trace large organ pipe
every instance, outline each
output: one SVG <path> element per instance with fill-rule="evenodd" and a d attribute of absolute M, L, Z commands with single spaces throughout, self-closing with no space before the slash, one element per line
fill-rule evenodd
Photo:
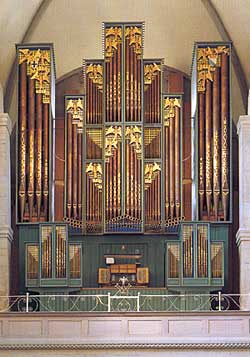
<path fill-rule="evenodd" d="M 218 218 L 219 201 L 220 191 L 220 150 L 219 152 L 220 143 L 219 145 L 220 137 L 219 133 L 220 131 L 220 120 L 219 116 L 220 112 L 219 107 L 220 109 L 219 96 L 220 98 L 219 89 L 219 69 L 217 68 L 214 73 L 213 88 L 213 93 L 212 91 L 213 97 L 213 192 L 214 210 L 216 221 Z"/>
<path fill-rule="evenodd" d="M 43 169 L 43 202 L 45 219 L 48 219 L 48 205 L 49 185 L 49 105 L 47 104 L 43 104 L 43 122 L 44 126 L 43 135 L 44 155 L 43 160 L 44 164 Z"/>
<path fill-rule="evenodd" d="M 77 190 L 78 198 L 77 196 L 78 208 L 78 217 L 81 221 L 82 215 L 82 135 L 83 134 L 79 133 L 77 135 L 77 143 L 78 147 L 77 151 L 78 155 L 77 167 L 78 175 L 78 185 Z"/>
<path fill-rule="evenodd" d="M 175 107 L 175 201 L 176 217 L 180 217 L 180 109 L 177 107 Z"/>
<path fill-rule="evenodd" d="M 157 122 L 160 123 L 161 121 L 160 109 L 161 97 L 161 90 L 160 92 L 161 84 L 161 78 L 160 73 L 157 73 L 157 81 L 156 94 L 157 100 L 156 105 L 157 115 L 157 119 L 158 117 Z"/>
<path fill-rule="evenodd" d="M 37 157 L 36 162 L 36 195 L 37 211 L 37 215 L 38 219 L 40 218 L 41 208 L 41 203 L 42 181 L 42 94 L 37 94 L 36 97 L 37 122 L 36 135 L 36 153 Z"/>
<path fill-rule="evenodd" d="M 169 171 L 170 177 L 169 181 L 170 185 L 169 184 L 170 196 L 170 215 L 172 219 L 174 217 L 175 199 L 175 183 L 174 181 L 175 177 L 174 173 L 175 157 L 174 141 L 175 135 L 174 137 L 175 129 L 174 120 L 170 118 L 170 122 L 169 127 L 170 127 L 169 134 L 169 138 L 170 146 L 169 144 L 170 149 L 169 166 Z"/>
<path fill-rule="evenodd" d="M 117 92 L 117 106 L 118 114 L 117 121 L 120 122 L 121 120 L 121 44 L 118 45 L 117 56 Z"/>
<path fill-rule="evenodd" d="M 169 147 L 169 127 L 167 126 L 165 126 L 165 218 L 167 219 L 169 216 L 169 209 L 170 205 L 169 198 L 169 179 L 170 175 L 169 166 L 169 158 L 170 154 Z"/>
<path fill-rule="evenodd" d="M 105 184 L 106 188 L 106 198 L 105 196 L 106 200 L 105 204 L 106 212 L 106 220 L 109 220 L 110 219 L 109 212 L 109 184 L 108 186 L 109 178 L 109 161 L 105 163 L 105 170 L 106 176 L 105 180 L 106 180 Z"/>
<path fill-rule="evenodd" d="M 110 97 L 109 92 L 109 83 L 108 85 L 109 77 L 109 72 L 110 62 L 106 62 L 105 64 L 106 72 L 106 94 L 105 92 L 106 96 L 105 100 L 106 106 L 106 121 L 108 122 L 110 121 L 109 117 L 110 119 L 110 108 L 109 103 L 110 105 L 109 100 Z"/>
<path fill-rule="evenodd" d="M 29 77 L 28 80 L 28 115 L 29 137 L 28 136 L 29 142 L 29 165 L 28 188 L 28 195 L 29 213 L 29 217 L 30 221 L 32 221 L 34 201 L 34 158 L 35 154 L 34 147 L 34 141 L 35 119 L 35 81 Z M 41 117 L 38 119 L 42 120 Z"/>
<path fill-rule="evenodd" d="M 113 121 L 117 121 L 118 118 L 117 113 L 117 52 L 116 50 L 112 59 L 113 71 L 113 92 L 112 96 L 113 104 L 113 113 L 114 111 Z"/>
<path fill-rule="evenodd" d="M 129 61 L 130 67 L 130 116 L 129 120 L 132 121 L 134 121 L 134 95 L 133 91 L 134 87 L 134 78 L 133 74 L 134 60 L 134 55 L 133 50 L 130 45 L 129 47 L 129 51 L 130 63 Z"/>
<path fill-rule="evenodd" d="M 129 113 L 130 107 L 129 103 L 130 95 L 130 80 L 129 63 L 129 57 L 130 59 L 129 52 L 129 47 L 128 42 L 127 40 L 126 53 L 125 69 L 126 87 L 126 121 L 129 121 Z"/>
<path fill-rule="evenodd" d="M 199 99 L 199 202 L 200 218 L 202 218 L 203 212 L 204 203 L 205 187 L 205 157 L 204 153 L 205 147 L 205 117 L 204 106 L 205 96 L 203 93 L 199 93 L 198 97 Z"/>
<path fill-rule="evenodd" d="M 138 99 L 137 84 L 138 80 L 137 75 L 138 77 L 137 70 L 137 61 L 138 61 L 135 51 L 134 54 L 134 64 L 133 68 L 134 76 L 134 121 L 138 121 Z"/>
<path fill-rule="evenodd" d="M 129 211 L 129 207 L 130 199 L 129 201 L 130 194 L 130 190 L 129 169 L 129 159 L 130 161 L 129 154 L 129 143 L 127 139 L 126 142 L 126 178 L 127 176 L 126 185 L 126 207 L 127 207 L 126 211 L 128 215 L 130 214 Z"/>
<path fill-rule="evenodd" d="M 228 215 L 229 199 L 229 149 L 228 145 L 229 137 L 228 123 L 229 117 L 228 119 L 229 107 L 228 98 L 229 70 L 229 59 L 227 54 L 223 53 L 221 56 L 221 169 L 222 177 L 221 175 L 222 189 L 222 204 L 224 216 L 224 220 L 227 220 Z"/>
<path fill-rule="evenodd" d="M 117 184 L 117 167 L 116 163 L 117 157 L 117 150 L 114 151 L 113 160 L 113 165 L 112 169 L 113 173 L 113 190 L 112 199 L 113 213 L 113 217 L 116 217 L 117 202 L 116 202 Z"/>
<path fill-rule="evenodd" d="M 130 202 L 131 209 L 130 211 L 131 217 L 134 217 L 134 197 L 135 193 L 134 182 L 134 164 L 133 149 L 131 145 L 130 146 L 130 173 L 131 187 L 130 194 L 131 204 Z"/>
<path fill-rule="evenodd" d="M 206 133 L 205 138 L 206 136 L 206 142 L 205 146 L 206 154 L 206 170 L 205 168 L 206 176 L 206 197 L 207 211 L 208 217 L 210 217 L 211 211 L 212 186 L 212 161 L 211 140 L 211 124 L 212 120 L 211 103 L 212 105 L 211 99 L 212 95 L 211 86 L 211 81 L 207 79 L 206 84 L 206 92 L 205 96 L 206 100 L 206 124 L 205 122 Z"/>
<path fill-rule="evenodd" d="M 157 179 L 157 201 L 158 205 L 157 212 L 157 224 L 160 224 L 161 218 L 161 176 L 162 175 L 158 174 Z"/>
<path fill-rule="evenodd" d="M 110 67 L 109 81 L 109 93 L 110 113 L 110 120 L 108 120 L 114 122 L 114 115 L 113 102 L 112 98 L 113 100 L 113 56 L 110 61 Z"/>
<path fill-rule="evenodd" d="M 68 112 L 67 117 L 67 216 L 71 218 L 72 202 L 72 114 Z"/>
<path fill-rule="evenodd" d="M 77 216 L 77 191 L 78 175 L 77 164 L 76 166 L 78 156 L 77 153 L 77 125 L 75 124 L 73 125 L 72 126 L 72 132 L 73 136 L 72 140 L 73 148 L 73 156 L 72 158 L 73 162 L 72 179 L 73 183 L 72 187 L 73 193 L 73 217 L 76 218 Z"/>
<path fill-rule="evenodd" d="M 118 216 L 122 215 L 121 214 L 121 160 L 120 153 L 118 153 L 117 158 L 117 167 L 118 171 L 117 176 L 117 194 Z"/>
<path fill-rule="evenodd" d="M 141 60 L 138 60 L 137 63 L 137 87 L 138 89 L 137 88 L 138 105 L 138 121 L 141 121 Z"/>
<path fill-rule="evenodd" d="M 137 156 L 135 151 L 133 151 L 134 169 L 134 217 L 137 218 L 138 218 L 138 207 L 139 209 L 138 202 L 138 193 L 139 195 L 138 188 L 138 178 L 137 174 L 138 166 L 138 161 Z"/>
<path fill-rule="evenodd" d="M 20 166 L 20 172 L 19 195 L 20 219 L 21 223 L 23 220 L 25 207 L 26 193 L 26 144 L 27 146 L 26 139 L 26 134 L 27 126 L 26 128 L 27 105 L 27 83 L 26 68 L 26 64 L 24 61 L 20 66 L 20 94 L 21 92 L 20 99 L 20 138 L 19 144 Z"/>

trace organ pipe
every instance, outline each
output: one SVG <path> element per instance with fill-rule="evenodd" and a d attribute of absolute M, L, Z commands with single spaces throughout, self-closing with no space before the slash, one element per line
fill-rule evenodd
<path fill-rule="evenodd" d="M 22 223 L 24 216 L 25 205 L 26 197 L 26 140 L 26 132 L 27 126 L 26 122 L 27 112 L 27 84 L 26 67 L 26 63 L 24 62 L 20 64 L 20 102 L 19 115 L 20 135 L 19 144 L 20 166 L 19 191 L 19 204 L 20 220 Z"/>

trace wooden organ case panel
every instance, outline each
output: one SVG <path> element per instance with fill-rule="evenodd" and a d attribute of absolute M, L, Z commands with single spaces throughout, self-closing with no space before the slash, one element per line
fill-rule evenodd
<path fill-rule="evenodd" d="M 17 145 L 18 149 L 17 160 L 18 175 L 17 180 L 17 222 L 28 222 L 47 221 L 52 218 L 52 189 L 53 162 L 52 149 L 53 142 L 52 133 L 52 121 L 54 116 L 55 104 L 54 91 L 55 81 L 53 49 L 51 45 L 17 45 L 18 67 L 19 84 L 18 93 L 18 114 Z"/>
<path fill-rule="evenodd" d="M 197 121 L 196 126 L 197 130 L 198 168 L 198 204 L 197 215 L 200 220 L 227 221 L 231 220 L 231 209 L 230 205 L 231 199 L 231 137 L 230 86 L 230 67 L 231 45 L 227 43 L 221 44 L 213 43 L 209 44 L 203 43 L 198 43 L 195 47 L 195 84 L 197 92 Z"/>

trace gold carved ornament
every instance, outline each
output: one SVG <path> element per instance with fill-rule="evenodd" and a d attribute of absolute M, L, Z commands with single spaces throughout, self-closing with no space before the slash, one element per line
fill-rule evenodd
<path fill-rule="evenodd" d="M 218 69 L 221 65 L 221 54 L 225 54 L 229 55 L 229 48 L 225 46 L 217 46 L 219 47 L 212 48 L 208 47 L 204 48 L 198 48 L 197 53 L 197 63 L 198 81 L 197 79 L 198 92 L 205 92 L 205 88 L 206 80 L 210 80 L 212 83 L 213 79 L 213 71 L 214 73 L 217 67 Z"/>
<path fill-rule="evenodd" d="M 121 44 L 122 42 L 122 28 L 120 27 L 109 27 L 111 28 L 106 28 L 105 35 L 105 57 L 106 61 L 110 61 L 114 53 L 117 49 L 118 48 L 118 44 Z"/>
<path fill-rule="evenodd" d="M 159 64 L 153 63 L 149 64 L 145 64 L 144 67 L 144 82 L 145 90 L 147 89 L 149 85 L 151 85 L 156 76 L 161 72 L 161 68 Z"/>
<path fill-rule="evenodd" d="M 107 128 L 105 134 L 105 156 L 106 162 L 109 162 L 109 158 L 113 155 L 114 149 L 115 151 L 118 147 L 118 143 L 121 141 L 122 135 L 122 131 L 121 127 L 119 127 L 111 126 Z"/>
<path fill-rule="evenodd" d="M 125 34 L 125 36 L 128 40 L 129 38 L 129 45 L 132 46 L 133 46 L 135 54 L 137 55 L 137 59 L 138 57 L 139 59 L 142 54 L 142 29 L 135 26 L 136 27 L 126 27 Z"/>
<path fill-rule="evenodd" d="M 149 163 L 145 164 L 144 173 L 144 178 L 145 190 L 147 190 L 150 186 L 152 184 L 153 180 L 155 180 L 159 173 L 160 173 L 161 169 L 160 165 L 159 164 L 155 162 L 156 163 Z"/>
<path fill-rule="evenodd" d="M 141 159 L 142 147 L 142 131 L 140 127 L 136 126 L 129 126 L 127 127 L 126 128 L 125 137 L 128 141 L 129 139 L 129 145 L 131 145 L 134 149 L 137 155 L 137 159 Z"/>
<path fill-rule="evenodd" d="M 169 127 L 170 119 L 175 117 L 175 109 L 177 108 L 181 108 L 180 100 L 177 98 L 170 98 L 168 97 L 164 99 L 164 125 Z"/>
<path fill-rule="evenodd" d="M 90 63 L 92 64 L 87 65 L 86 72 L 86 73 L 92 81 L 93 83 L 97 85 L 97 87 L 101 92 L 103 88 L 103 66 L 100 64 Z"/>
<path fill-rule="evenodd" d="M 19 65 L 27 61 L 27 75 L 35 80 L 35 88 L 37 94 L 42 94 L 43 103 L 50 103 L 50 68 L 51 58 L 49 50 L 43 50 L 39 49 L 35 50 L 25 49 L 19 49 Z"/>
<path fill-rule="evenodd" d="M 77 131 L 80 133 L 84 132 L 83 131 L 83 109 L 84 111 L 83 100 L 79 98 L 77 99 L 71 99 L 67 100 L 66 112 L 72 114 L 72 123 L 73 125 L 77 125 Z"/>
<path fill-rule="evenodd" d="M 95 186 L 100 191 L 102 191 L 102 167 L 100 163 L 94 163 L 90 162 L 92 163 L 87 164 L 86 172 L 87 174 L 91 179 Z"/>

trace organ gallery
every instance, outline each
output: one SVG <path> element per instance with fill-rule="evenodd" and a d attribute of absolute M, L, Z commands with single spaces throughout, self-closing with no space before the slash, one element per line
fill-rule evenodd
<path fill-rule="evenodd" d="M 233 199 L 232 131 L 231 108 L 231 43 L 194 43 L 191 77 L 167 66 L 162 58 L 143 58 L 144 24 L 140 23 L 103 23 L 103 47 L 104 55 L 102 59 L 84 59 L 81 71 L 56 84 L 54 49 L 51 44 L 17 45 L 18 101 L 16 199 L 16 223 L 19 240 L 20 290 L 41 294 L 60 292 L 82 294 L 89 289 L 111 289 L 125 276 L 134 289 L 164 289 L 167 293 L 210 292 L 227 289 L 233 285 L 228 266 L 232 263 Z"/>

